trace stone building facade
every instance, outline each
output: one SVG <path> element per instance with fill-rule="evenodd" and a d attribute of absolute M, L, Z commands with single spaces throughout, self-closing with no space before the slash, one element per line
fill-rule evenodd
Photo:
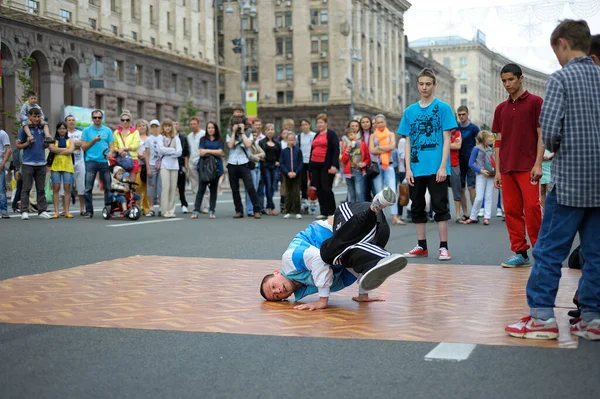
<path fill-rule="evenodd" d="M 500 71 L 505 64 L 515 62 L 508 58 L 489 49 L 485 43 L 485 35 L 479 31 L 473 40 L 468 40 L 458 36 L 425 38 L 410 42 L 410 47 L 419 52 L 424 56 L 440 63 L 452 71 L 456 81 L 454 90 L 455 108 L 461 105 L 468 105 L 471 120 L 481 126 L 491 126 L 495 109 L 497 105 L 508 97 L 500 78 Z M 524 87 L 532 93 L 543 97 L 545 93 L 545 84 L 548 78 L 547 74 L 535 70 L 521 65 L 525 79 Z"/>
<path fill-rule="evenodd" d="M 301 118 L 312 119 L 321 112 L 327 113 L 330 119 L 330 127 L 341 133 L 350 117 L 351 103 L 355 104 L 353 117 L 382 113 L 388 116 L 391 128 L 398 126 L 404 107 L 404 13 L 411 5 L 405 0 L 258 0 L 250 2 L 257 7 L 256 18 L 244 17 L 243 27 L 247 50 L 246 64 L 247 90 L 258 90 L 258 112 L 261 119 L 280 125 L 282 119 L 292 117 L 297 121 Z M 240 55 L 233 52 L 232 40 L 240 37 L 240 11 L 237 3 L 232 3 L 233 15 L 226 14 L 229 3 L 223 0 L 217 8 L 217 23 L 220 72 L 220 90 L 223 115 L 241 101 Z"/>
<path fill-rule="evenodd" d="M 11 112 L 20 104 L 23 90 L 17 77 L 17 71 L 22 70 L 31 76 L 34 90 L 39 93 L 39 102 L 51 126 L 62 120 L 64 106 L 72 105 L 105 110 L 106 125 L 116 127 L 121 110 L 129 108 L 134 118 L 157 119 L 176 118 L 188 99 L 201 110 L 198 116 L 204 121 L 216 119 L 216 86 L 212 24 L 202 33 L 205 43 L 199 44 L 198 40 L 184 37 L 178 42 L 179 28 L 160 40 L 162 22 L 157 20 L 156 25 L 148 23 L 151 29 L 141 29 L 143 22 L 136 20 L 129 11 L 119 9 L 103 19 L 104 12 L 111 2 L 81 0 L 70 2 L 30 2 L 0 1 L 0 31 L 2 58 L 3 87 L 0 91 L 0 111 L 3 116 L 5 111 Z M 133 29 L 136 23 L 140 28 L 135 41 L 131 36 L 126 38 L 105 29 L 106 24 Z M 164 6 L 171 1 L 142 0 L 122 3 L 139 5 L 140 19 L 148 18 L 148 3 Z M 0 117 L 0 127 L 13 134 L 14 126 L 7 117 Z M 20 61 L 25 57 L 32 57 L 35 61 L 29 70 L 24 70 Z M 172 40 L 178 47 L 160 48 L 161 40 Z M 38 4 L 36 11 L 21 8 L 24 3 Z M 143 42 L 143 37 L 157 36 L 152 42 Z M 73 7 L 71 14 L 65 14 L 67 7 Z M 212 20 L 212 7 L 209 12 L 203 11 Z M 178 50 L 187 44 L 186 53 Z M 56 19 L 55 14 L 62 15 L 64 19 Z M 199 50 L 193 57 L 191 49 Z M 89 25 L 91 20 L 95 20 L 96 26 Z M 175 12 L 171 24 L 176 22 Z M 133 19 L 131 25 L 126 21 Z M 54 10 L 58 6 L 60 11 Z"/>

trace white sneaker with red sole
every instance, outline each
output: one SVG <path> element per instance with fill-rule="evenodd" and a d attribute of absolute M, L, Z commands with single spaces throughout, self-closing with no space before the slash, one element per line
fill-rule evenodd
<path fill-rule="evenodd" d="M 417 246 L 408 252 L 403 254 L 405 258 L 406 257 L 409 258 L 424 257 L 428 257 L 428 250 L 424 249 L 420 246 Z"/>
<path fill-rule="evenodd" d="M 571 333 L 577 336 L 590 340 L 600 340 L 600 319 L 595 319 L 588 323 L 586 323 L 580 318 L 571 325 L 570 329 Z"/>
<path fill-rule="evenodd" d="M 451 256 L 447 248 L 443 248 L 443 247 L 439 249 L 439 254 L 438 259 L 442 261 L 446 261 L 451 260 Z"/>
<path fill-rule="evenodd" d="M 558 326 L 555 318 L 551 318 L 546 321 L 528 316 L 522 318 L 518 323 L 512 324 L 505 327 L 505 332 L 513 337 L 531 339 L 557 339 L 559 334 Z"/>

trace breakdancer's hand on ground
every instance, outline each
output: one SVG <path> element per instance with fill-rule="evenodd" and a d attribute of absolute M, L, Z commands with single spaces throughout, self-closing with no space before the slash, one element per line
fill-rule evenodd
<path fill-rule="evenodd" d="M 359 294 L 359 295 L 352 298 L 353 301 L 360 302 L 369 302 L 384 301 L 386 300 L 380 297 L 370 297 L 369 294 Z"/>
<path fill-rule="evenodd" d="M 321 297 L 318 301 L 300 305 L 294 306 L 294 309 L 299 310 L 316 310 L 323 309 L 327 308 L 328 302 L 328 298 L 326 297 Z"/>

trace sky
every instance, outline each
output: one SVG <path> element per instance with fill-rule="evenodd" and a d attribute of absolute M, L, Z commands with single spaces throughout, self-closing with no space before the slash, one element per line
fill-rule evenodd
<path fill-rule="evenodd" d="M 487 47 L 506 56 L 516 62 L 546 73 L 551 73 L 560 68 L 549 43 L 549 36 L 559 20 L 569 18 L 586 20 L 593 34 L 600 34 L 600 0 L 463 0 L 459 1 L 439 0 L 409 0 L 413 6 L 405 13 L 405 33 L 408 37 L 409 42 L 420 38 L 457 35 L 472 40 L 479 28 L 486 36 Z M 426 24 L 430 20 L 433 24 Z"/>

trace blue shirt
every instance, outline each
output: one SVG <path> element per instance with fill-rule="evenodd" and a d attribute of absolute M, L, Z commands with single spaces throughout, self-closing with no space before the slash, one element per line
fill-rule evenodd
<path fill-rule="evenodd" d="M 81 140 L 84 141 L 91 142 L 97 135 L 101 135 L 101 140 L 93 144 L 85 153 L 85 161 L 106 162 L 105 154 L 110 150 L 109 144 L 114 141 L 113 132 L 106 126 L 102 126 L 98 129 L 92 125 L 84 129 Z"/>
<path fill-rule="evenodd" d="M 555 191 L 559 205 L 582 208 L 600 208 L 600 180 L 597 175 L 600 156 L 600 68 L 594 64 L 590 57 L 579 57 L 571 60 L 559 70 L 550 76 L 546 84 L 546 94 L 542 107 L 540 118 L 542 137 L 545 148 L 556 154 L 552 162 L 550 190 Z"/>
<path fill-rule="evenodd" d="M 214 150 L 224 150 L 224 144 L 222 140 L 212 140 L 212 141 L 208 138 L 208 134 L 201 138 L 199 144 L 199 149 Z M 221 176 L 224 172 L 222 157 L 216 157 L 218 170 L 218 175 Z"/>
<path fill-rule="evenodd" d="M 435 175 L 439 169 L 442 158 L 444 141 L 443 136 L 443 131 L 449 131 L 457 126 L 453 111 L 449 105 L 442 101 L 436 98 L 431 104 L 424 108 L 418 103 L 413 104 L 406 109 L 397 132 L 410 138 L 410 163 L 412 172 L 415 177 Z M 448 177 L 451 173 L 450 162 L 450 156 L 448 153 L 447 168 Z"/>
<path fill-rule="evenodd" d="M 41 166 L 46 165 L 45 154 L 43 127 L 40 125 L 36 126 L 30 125 L 30 133 L 35 140 L 22 150 L 22 164 L 32 166 Z M 27 137 L 23 127 L 19 130 L 17 139 L 20 143 L 24 143 L 27 141 Z"/>
<path fill-rule="evenodd" d="M 473 149 L 476 145 L 476 135 L 480 132 L 480 128 L 476 125 L 470 122 L 466 126 L 462 126 L 459 122 L 458 124 L 458 128 L 461 133 L 461 137 L 462 143 L 461 147 L 459 151 L 459 158 L 462 163 L 467 163 L 471 155 Z"/>

